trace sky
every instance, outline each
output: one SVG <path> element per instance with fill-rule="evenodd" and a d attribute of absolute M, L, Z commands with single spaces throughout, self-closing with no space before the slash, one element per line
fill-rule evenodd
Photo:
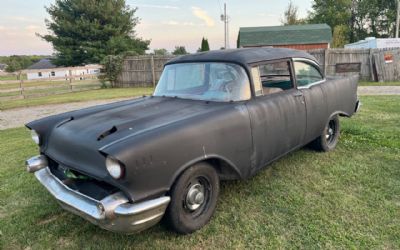
<path fill-rule="evenodd" d="M 136 15 L 142 20 L 136 29 L 137 36 L 142 38 L 151 40 L 150 49 L 167 48 L 170 52 L 178 45 L 186 47 L 189 52 L 195 52 L 200 46 L 202 37 L 208 38 L 211 49 L 218 49 L 224 46 L 224 24 L 219 18 L 223 11 L 223 5 L 226 1 L 228 14 L 230 18 L 229 29 L 229 42 L 231 48 L 236 47 L 236 43 L 239 27 L 268 26 L 280 25 L 283 13 L 288 4 L 289 0 L 201 0 L 126 0 L 127 5 L 138 8 Z M 35 34 L 48 34 L 44 19 L 49 17 L 44 8 L 55 2 L 55 0 L 0 0 L 0 55 L 49 55 L 54 52 L 51 45 L 40 38 Z M 299 7 L 299 17 L 305 17 L 311 8 L 312 0 L 293 0 L 294 4 Z"/>

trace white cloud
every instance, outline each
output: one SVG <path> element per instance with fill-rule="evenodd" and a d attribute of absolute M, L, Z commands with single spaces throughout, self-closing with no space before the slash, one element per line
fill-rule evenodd
<path fill-rule="evenodd" d="M 215 22 L 213 18 L 208 15 L 207 12 L 202 9 L 198 7 L 192 7 L 192 11 L 195 16 L 204 21 L 207 26 L 211 27 L 215 26 Z"/>
<path fill-rule="evenodd" d="M 192 22 L 184 22 L 183 25 L 186 26 L 196 26 L 196 24 Z M 201 25 L 200 24 L 200 26 L 201 26 Z"/>
<path fill-rule="evenodd" d="M 30 23 L 34 22 L 38 22 L 38 20 L 36 19 L 31 18 L 22 16 L 10 16 L 6 18 L 13 21 L 24 22 L 30 22 Z"/>
<path fill-rule="evenodd" d="M 145 4 L 136 4 L 137 7 L 149 8 L 166 9 L 172 9 L 174 10 L 181 9 L 177 6 L 165 5 L 161 5 Z"/>
<path fill-rule="evenodd" d="M 169 25 L 173 25 L 173 26 L 181 24 L 179 22 L 171 20 L 171 21 L 162 22 L 164 23 L 162 24 Z"/>
<path fill-rule="evenodd" d="M 26 30 L 29 32 L 35 32 L 39 30 L 42 30 L 42 27 L 35 25 L 29 25 L 25 27 L 25 31 Z"/>
<path fill-rule="evenodd" d="M 274 14 L 260 13 L 256 14 L 261 17 L 280 17 L 280 15 Z"/>
<path fill-rule="evenodd" d="M 178 26 L 206 26 L 203 24 L 198 24 L 191 22 L 180 22 L 173 20 L 169 20 L 171 21 L 166 21 L 161 23 L 165 25 Z"/>

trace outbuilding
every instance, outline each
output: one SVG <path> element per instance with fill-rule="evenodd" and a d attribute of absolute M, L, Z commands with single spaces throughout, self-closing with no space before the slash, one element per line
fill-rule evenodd
<path fill-rule="evenodd" d="M 100 74 L 100 71 L 102 66 L 97 64 L 93 64 L 89 65 L 73 67 L 58 67 L 51 62 L 51 58 L 45 58 L 32 65 L 22 72 L 27 74 L 27 80 L 48 79 L 77 78 L 84 79 L 86 75 L 96 75 Z"/>
<path fill-rule="evenodd" d="M 276 47 L 289 48 L 301 50 L 324 49 L 329 48 L 332 40 L 332 29 L 326 24 L 309 24 L 305 25 L 298 25 L 276 26 L 254 27 L 240 27 L 237 43 L 237 48 L 258 47 Z"/>

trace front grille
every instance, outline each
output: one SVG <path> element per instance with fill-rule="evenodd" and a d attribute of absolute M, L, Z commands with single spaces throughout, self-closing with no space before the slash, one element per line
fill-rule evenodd
<path fill-rule="evenodd" d="M 70 188 L 81 193 L 97 200 L 101 200 L 106 197 L 119 191 L 118 188 L 101 181 L 97 180 L 78 171 L 70 169 L 66 166 L 61 165 L 56 161 L 50 158 L 48 158 L 49 167 L 51 172 L 55 176 Z"/>

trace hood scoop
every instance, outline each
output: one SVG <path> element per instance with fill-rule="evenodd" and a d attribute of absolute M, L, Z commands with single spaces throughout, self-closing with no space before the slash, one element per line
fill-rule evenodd
<path fill-rule="evenodd" d="M 98 136 L 97 141 L 101 141 L 102 140 L 108 136 L 118 131 L 117 127 L 115 126 L 112 127 L 112 128 L 104 132 Z"/>
<path fill-rule="evenodd" d="M 56 125 L 55 127 L 58 128 L 64 125 L 69 122 L 74 120 L 74 117 L 72 116 L 68 118 L 63 120 Z"/>

